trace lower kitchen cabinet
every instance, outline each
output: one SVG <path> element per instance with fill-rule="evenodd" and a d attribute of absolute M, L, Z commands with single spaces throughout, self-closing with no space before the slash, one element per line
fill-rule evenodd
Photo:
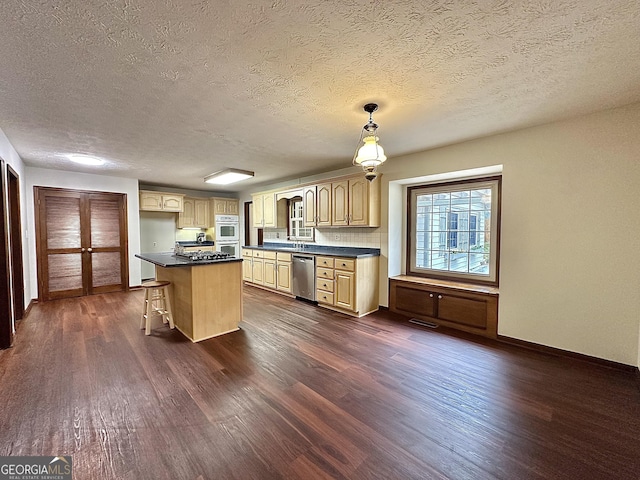
<path fill-rule="evenodd" d="M 259 285 L 263 285 L 264 281 L 264 267 L 263 252 L 259 250 L 253 250 L 252 269 L 252 282 Z"/>
<path fill-rule="evenodd" d="M 252 263 L 253 254 L 253 250 L 247 249 L 242 249 L 243 267 L 243 280 L 247 282 L 252 282 L 253 278 L 253 273 L 252 269 L 253 261 Z"/>
<path fill-rule="evenodd" d="M 269 288 L 276 289 L 277 285 L 276 274 L 277 276 L 276 267 L 276 252 L 270 251 L 264 251 L 263 254 L 263 285 Z"/>
<path fill-rule="evenodd" d="M 287 293 L 292 293 L 292 258 L 290 253 L 281 252 L 277 252 L 276 275 L 276 290 Z"/>
<path fill-rule="evenodd" d="M 355 316 L 363 316 L 378 309 L 378 263 L 379 257 L 344 258 L 340 257 L 316 256 L 316 298 L 320 306 L 337 310 Z"/>
<path fill-rule="evenodd" d="M 397 313 L 433 323 L 493 338 L 497 338 L 498 289 L 491 287 L 478 286 L 460 283 L 427 279 L 419 277 L 399 276 L 391 278 L 389 282 L 390 294 L 389 306 L 391 311 Z"/>

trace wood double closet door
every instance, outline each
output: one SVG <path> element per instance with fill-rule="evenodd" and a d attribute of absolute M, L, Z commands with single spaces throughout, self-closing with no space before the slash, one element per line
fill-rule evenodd
<path fill-rule="evenodd" d="M 128 290 L 126 194 L 69 190 L 35 186 L 35 192 L 39 299 L 46 300 Z"/>

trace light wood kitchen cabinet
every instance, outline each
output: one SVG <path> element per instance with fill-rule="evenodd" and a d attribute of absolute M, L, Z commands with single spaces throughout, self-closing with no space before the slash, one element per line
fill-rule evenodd
<path fill-rule="evenodd" d="M 316 195 L 316 191 L 317 187 L 315 185 L 311 186 L 303 188 L 303 211 L 304 227 L 315 227 L 317 223 L 317 214 Z"/>
<path fill-rule="evenodd" d="M 368 181 L 363 177 L 356 177 L 345 180 L 332 183 L 331 201 L 332 205 L 331 210 L 331 220 L 333 226 L 380 226 L 380 183 L 379 178 L 374 184 Z"/>
<path fill-rule="evenodd" d="M 276 290 L 287 293 L 292 293 L 292 258 L 290 253 L 281 252 L 277 252 L 277 262 L 276 267 L 277 269 L 276 276 L 277 281 Z"/>
<path fill-rule="evenodd" d="M 253 251 L 254 255 L 252 261 L 252 283 L 260 285 L 263 285 L 264 281 L 264 261 L 262 257 L 262 252 L 258 251 Z"/>
<path fill-rule="evenodd" d="M 212 211 L 213 215 L 239 215 L 239 200 L 226 198 L 213 197 L 211 200 L 212 207 Z"/>
<path fill-rule="evenodd" d="M 389 306 L 391 311 L 439 325 L 445 326 L 492 338 L 497 338 L 498 290 L 492 287 L 478 286 L 443 280 L 433 280 L 420 277 L 404 276 L 399 276 L 390 278 L 389 285 L 390 295 Z"/>
<path fill-rule="evenodd" d="M 209 220 L 209 201 L 206 199 L 201 199 L 185 197 L 183 201 L 183 211 L 179 213 L 177 227 L 180 228 L 201 228 L 205 229 L 210 227 Z"/>
<path fill-rule="evenodd" d="M 323 184 L 317 185 L 317 189 L 316 198 L 317 198 L 316 207 L 317 226 L 332 226 L 332 184 L 330 183 Z"/>
<path fill-rule="evenodd" d="M 253 250 L 249 249 L 242 249 L 243 267 L 243 280 L 247 282 L 253 282 L 253 261 L 252 263 L 253 257 Z"/>
<path fill-rule="evenodd" d="M 184 195 L 180 194 L 167 193 L 163 192 L 149 191 L 139 190 L 139 210 L 146 211 L 183 212 L 183 205 Z"/>
<path fill-rule="evenodd" d="M 338 310 L 351 315 L 362 316 L 378 309 L 378 257 L 362 257 L 357 259 L 351 258 L 316 256 L 316 298 L 319 305 Z"/>
<path fill-rule="evenodd" d="M 268 288 L 277 289 L 277 279 L 276 260 L 277 256 L 276 252 L 272 251 L 263 251 L 263 285 Z"/>
<path fill-rule="evenodd" d="M 287 215 L 286 202 L 276 202 L 276 192 L 269 192 L 252 195 L 253 209 L 253 226 L 257 228 L 284 228 L 287 224 Z"/>

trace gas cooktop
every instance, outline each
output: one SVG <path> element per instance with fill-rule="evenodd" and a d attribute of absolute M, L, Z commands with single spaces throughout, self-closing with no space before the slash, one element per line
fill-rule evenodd
<path fill-rule="evenodd" d="M 194 261 L 203 261 L 218 260 L 227 259 L 233 257 L 229 253 L 221 252 L 215 252 L 198 250 L 194 252 L 177 252 L 173 254 L 177 257 L 184 258 Z"/>

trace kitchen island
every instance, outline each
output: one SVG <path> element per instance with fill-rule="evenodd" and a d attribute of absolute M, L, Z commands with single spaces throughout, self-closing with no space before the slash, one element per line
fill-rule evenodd
<path fill-rule="evenodd" d="M 238 325 L 242 318 L 242 259 L 234 258 L 207 260 L 194 260 L 175 256 L 171 253 L 141 253 L 134 256 L 155 265 L 156 280 L 171 281 L 171 301 L 175 326 L 179 330 L 192 341 L 196 342 L 238 330 Z"/>

